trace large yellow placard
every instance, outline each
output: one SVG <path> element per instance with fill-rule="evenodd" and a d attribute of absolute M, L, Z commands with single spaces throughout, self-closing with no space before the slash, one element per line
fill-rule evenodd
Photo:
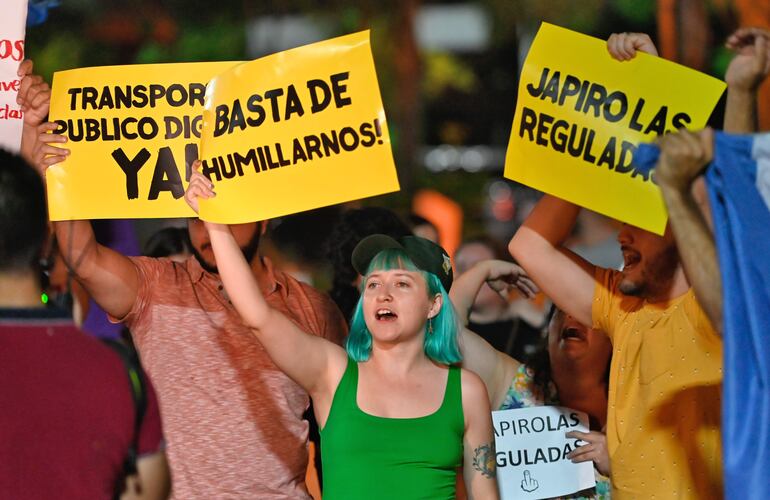
<path fill-rule="evenodd" d="M 398 190 L 399 186 L 369 41 L 369 32 L 365 31 L 286 51 L 240 65 L 214 78 L 207 89 L 201 144 L 202 172 L 214 182 L 217 197 L 200 202 L 201 219 L 225 223 L 239 223 L 269 218 Z"/>
<path fill-rule="evenodd" d="M 612 59 L 607 50 L 606 42 L 543 22 L 536 36 L 522 70 L 514 120 L 505 163 L 505 177 L 655 233 L 662 234 L 667 220 L 664 203 L 653 176 L 637 172 L 632 162 L 634 152 L 639 142 L 650 142 L 660 135 L 680 128 L 695 129 L 704 127 L 726 86 L 724 82 L 664 59 L 640 53 L 632 61 L 620 62 Z"/>
<path fill-rule="evenodd" d="M 66 162 L 48 168 L 47 179 L 50 219 L 55 220 L 110 218 L 155 218 L 195 216 L 182 197 L 189 178 L 189 165 L 197 158 L 206 86 L 207 82 L 217 74 L 234 66 L 235 62 L 213 62 L 100 67 L 78 69 L 54 73 L 50 118 L 59 124 L 59 132 L 67 136 L 71 153 Z"/>

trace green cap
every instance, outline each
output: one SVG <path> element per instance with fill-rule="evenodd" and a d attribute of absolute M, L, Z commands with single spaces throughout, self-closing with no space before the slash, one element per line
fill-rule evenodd
<path fill-rule="evenodd" d="M 373 258 L 382 251 L 388 249 L 398 249 L 403 251 L 419 269 L 435 274 L 440 280 L 446 291 L 450 289 L 453 279 L 453 275 L 451 261 L 446 251 L 440 246 L 427 239 L 415 236 L 406 236 L 396 239 L 383 234 L 373 234 L 360 241 L 352 253 L 352 265 L 357 272 L 362 275 L 366 273 Z"/>

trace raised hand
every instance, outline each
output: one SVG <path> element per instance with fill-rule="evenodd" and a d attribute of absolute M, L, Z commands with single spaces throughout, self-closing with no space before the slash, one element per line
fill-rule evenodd
<path fill-rule="evenodd" d="M 197 214 L 199 210 L 198 198 L 207 199 L 216 196 L 213 183 L 199 171 L 201 164 L 200 160 L 196 160 L 192 166 L 193 172 L 191 176 L 190 182 L 184 196 L 185 200 L 188 204 Z"/>
<path fill-rule="evenodd" d="M 593 461 L 596 468 L 603 476 L 610 477 L 611 470 L 609 456 L 607 445 L 606 436 L 603 432 L 591 431 L 587 433 L 576 431 L 571 431 L 565 434 L 569 438 L 580 439 L 588 444 L 580 446 L 566 456 L 574 463 Z"/>
<path fill-rule="evenodd" d="M 33 61 L 25 60 L 20 64 L 17 74 L 20 79 L 19 90 L 17 94 L 17 101 L 23 114 L 23 124 L 20 148 L 20 154 L 30 164 L 34 163 L 34 150 L 36 145 L 38 132 L 37 128 L 47 117 L 49 110 L 51 91 L 47 83 L 38 75 L 33 74 Z"/>
<path fill-rule="evenodd" d="M 507 298 L 507 294 L 511 289 L 515 288 L 524 296 L 528 298 L 534 297 L 539 290 L 535 284 L 522 268 L 516 264 L 509 262 L 498 260 L 491 260 L 486 262 L 488 267 L 486 282 L 491 288 Z"/>
<path fill-rule="evenodd" d="M 41 76 L 33 74 L 33 60 L 25 60 L 21 64 L 17 73 L 21 80 L 17 97 L 17 103 L 19 104 L 24 115 L 24 127 L 36 128 L 44 121 L 48 114 L 49 110 L 51 91 L 50 86 L 45 82 Z"/>
<path fill-rule="evenodd" d="M 611 56 L 617 60 L 622 61 L 627 61 L 633 59 L 638 51 L 644 52 L 658 57 L 658 52 L 654 44 L 648 35 L 643 33 L 615 33 L 610 36 L 607 42 L 607 49 Z"/>
<path fill-rule="evenodd" d="M 748 91 L 755 91 L 770 72 L 770 31 L 760 28 L 740 28 L 728 37 L 725 46 L 736 53 L 727 69 L 725 79 L 730 87 Z"/>

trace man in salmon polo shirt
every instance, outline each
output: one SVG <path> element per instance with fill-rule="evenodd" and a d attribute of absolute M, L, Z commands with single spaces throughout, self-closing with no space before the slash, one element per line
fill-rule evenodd
<path fill-rule="evenodd" d="M 126 257 L 97 243 L 89 221 L 66 221 L 53 224 L 63 256 L 71 271 L 96 301 L 111 317 L 128 325 L 144 366 L 155 384 L 158 393 L 173 481 L 173 496 L 180 499 L 249 498 L 264 500 L 310 499 L 304 481 L 308 459 L 307 444 L 308 424 L 301 416 L 310 403 L 307 394 L 276 367 L 254 335 L 242 323 L 222 286 L 207 233 L 201 221 L 191 218 L 188 229 L 195 254 L 180 264 L 164 258 Z M 274 268 L 269 260 L 258 255 L 259 240 L 266 222 L 232 225 L 232 229 L 269 304 L 290 317 L 307 331 L 340 343 L 346 332 L 346 322 L 327 296 Z M 66 153 L 50 144 L 66 142 L 64 137 L 44 132 L 55 130 L 55 124 L 40 125 L 33 160 L 43 177 L 48 164 L 64 161 Z M 32 112 L 34 106 L 47 107 L 47 100 L 39 96 L 48 89 L 43 82 L 24 86 L 20 98 Z"/>

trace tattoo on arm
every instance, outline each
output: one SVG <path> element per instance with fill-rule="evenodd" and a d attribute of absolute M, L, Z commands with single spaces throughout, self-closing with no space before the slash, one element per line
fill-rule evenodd
<path fill-rule="evenodd" d="M 494 442 L 483 444 L 474 449 L 473 464 L 473 468 L 484 476 L 490 478 L 496 478 L 496 473 L 495 450 Z"/>
<path fill-rule="evenodd" d="M 97 243 L 95 235 L 92 235 L 76 259 L 74 257 L 73 243 L 74 221 L 68 221 L 68 235 L 69 243 L 65 253 L 63 248 L 59 248 L 60 254 L 64 257 L 63 260 L 70 276 L 78 276 L 78 269 L 92 247 L 96 247 Z"/>

